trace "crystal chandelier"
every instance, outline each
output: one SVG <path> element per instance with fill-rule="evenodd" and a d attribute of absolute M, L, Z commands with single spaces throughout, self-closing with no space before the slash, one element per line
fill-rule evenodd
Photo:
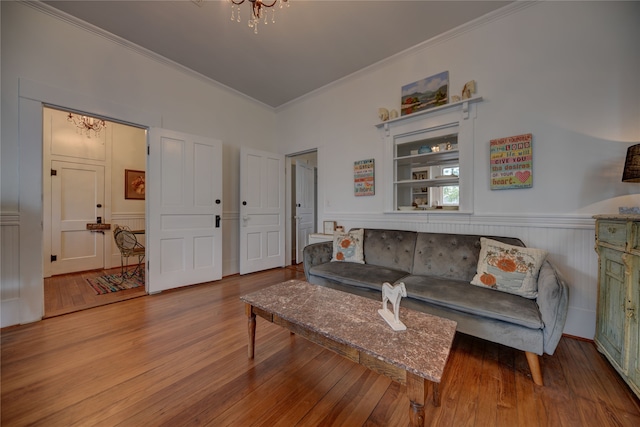
<path fill-rule="evenodd" d="M 101 130 L 106 127 L 106 123 L 104 120 L 86 116 L 79 116 L 69 113 L 66 121 L 73 123 L 77 127 L 77 131 L 79 134 L 86 133 L 87 137 L 91 139 L 91 131 L 94 131 L 95 136 L 99 137 Z"/>
<path fill-rule="evenodd" d="M 263 8 L 271 8 L 272 14 L 271 22 L 275 24 L 275 4 L 279 2 L 279 8 L 282 8 L 284 3 L 289 7 L 288 0 L 272 0 L 270 4 L 268 0 L 229 0 L 232 4 L 231 20 L 234 21 L 241 22 L 240 11 L 240 5 L 247 1 L 251 4 L 252 11 L 251 16 L 248 21 L 248 26 L 254 29 L 254 33 L 258 34 L 258 25 L 263 15 Z M 264 24 L 268 25 L 268 20 L 265 12 L 264 15 Z"/>

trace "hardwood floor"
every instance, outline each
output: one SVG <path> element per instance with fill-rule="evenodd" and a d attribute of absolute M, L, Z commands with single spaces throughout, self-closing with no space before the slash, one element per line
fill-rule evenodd
<path fill-rule="evenodd" d="M 1 330 L 1 425 L 6 426 L 40 425 L 53 426 L 94 425 L 153 426 L 407 426 L 409 417 L 406 388 L 263 320 L 258 318 L 255 360 L 247 359 L 247 320 L 239 296 L 284 280 L 304 277 L 297 269 L 285 268 L 243 276 L 231 276 L 220 281 L 145 296 Z M 428 426 L 640 426 L 640 403 L 591 343 L 563 337 L 555 355 L 540 358 L 545 384 L 544 388 L 533 385 L 524 353 L 458 333 L 441 384 L 442 405 L 437 408 L 430 403 L 425 407 Z"/>
<path fill-rule="evenodd" d="M 121 301 L 146 295 L 144 287 L 130 289 L 99 295 L 89 286 L 86 280 L 108 274 L 121 273 L 121 267 L 108 270 L 97 270 L 59 275 L 44 279 L 44 317 L 47 318 Z"/>

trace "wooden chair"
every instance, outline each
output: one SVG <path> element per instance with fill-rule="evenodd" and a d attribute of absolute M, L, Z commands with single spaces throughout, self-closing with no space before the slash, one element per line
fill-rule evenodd
<path fill-rule="evenodd" d="M 145 247 L 137 241 L 136 235 L 126 226 L 120 226 L 116 225 L 113 232 L 115 242 L 121 254 L 121 276 L 123 281 L 132 277 L 136 274 L 143 278 L 144 276 L 144 270 L 143 263 L 145 256 Z M 135 256 L 138 257 L 138 262 L 133 270 L 128 270 L 128 259 Z"/>

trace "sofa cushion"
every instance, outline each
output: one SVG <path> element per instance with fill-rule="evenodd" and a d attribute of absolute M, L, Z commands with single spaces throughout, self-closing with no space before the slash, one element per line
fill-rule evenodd
<path fill-rule="evenodd" d="M 434 276 L 470 282 L 476 273 L 481 246 L 479 235 L 470 235 L 435 233 L 417 233 L 415 253 L 412 274 L 428 276 Z M 494 239 L 513 245 L 524 246 L 520 239 L 495 237 Z"/>
<path fill-rule="evenodd" d="M 535 329 L 540 329 L 544 327 L 536 301 L 519 296 L 470 285 L 468 282 L 434 277 L 410 275 L 400 280 L 405 283 L 408 297 L 463 312 L 503 321 Z"/>
<path fill-rule="evenodd" d="M 405 277 L 407 273 L 403 271 L 365 264 L 330 262 L 322 264 L 312 267 L 309 271 L 309 276 L 315 276 L 332 281 L 342 283 L 353 286 L 373 289 L 380 291 L 383 283 L 386 282 L 392 283 Z"/>
<path fill-rule="evenodd" d="M 400 270 L 409 273 L 412 269 L 416 240 L 416 233 L 411 231 L 384 230 L 372 229 L 365 229 L 364 236 L 364 255 L 366 263 L 394 270 Z"/>
<path fill-rule="evenodd" d="M 537 284 L 540 268 L 547 255 L 547 251 L 541 249 L 527 248 L 509 245 L 504 243 L 483 237 L 481 241 L 481 248 L 477 268 L 477 273 L 471 282 L 472 285 L 481 286 L 521 296 L 527 298 L 536 298 L 538 293 Z"/>
<path fill-rule="evenodd" d="M 337 232 L 334 233 L 333 244 L 333 255 L 331 261 L 334 262 L 341 262 L 364 263 L 363 244 L 364 233 L 363 229 L 359 229 L 355 230 L 352 230 L 347 233 Z"/>

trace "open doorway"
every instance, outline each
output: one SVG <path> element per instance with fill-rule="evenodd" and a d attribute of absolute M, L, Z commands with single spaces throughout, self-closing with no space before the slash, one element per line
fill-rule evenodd
<path fill-rule="evenodd" d="M 309 235 L 316 232 L 317 222 L 317 150 L 287 155 L 287 198 L 288 202 L 286 207 L 287 227 L 287 245 L 286 245 L 288 264 L 298 265 L 303 261 L 302 256 L 303 247 L 308 244 Z"/>
<path fill-rule="evenodd" d="M 144 276 L 126 281 L 117 279 L 122 274 L 121 253 L 113 239 L 113 228 L 117 225 L 134 230 L 141 246 L 145 246 L 145 187 L 140 185 L 145 179 L 147 138 L 145 129 L 76 112 L 43 106 L 43 240 L 45 317 L 118 301 L 145 293 Z M 133 263 L 138 261 L 135 256 L 126 261 Z"/>

